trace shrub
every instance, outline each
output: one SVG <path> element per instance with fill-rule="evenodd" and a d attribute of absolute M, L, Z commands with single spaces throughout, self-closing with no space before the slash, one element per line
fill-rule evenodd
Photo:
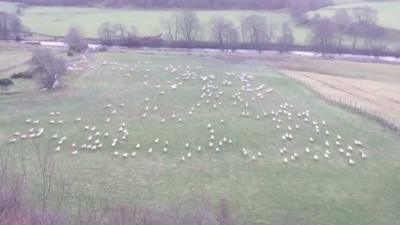
<path fill-rule="evenodd" d="M 34 77 L 27 71 L 25 72 L 21 72 L 15 73 L 10 76 L 11 79 L 31 79 Z"/>

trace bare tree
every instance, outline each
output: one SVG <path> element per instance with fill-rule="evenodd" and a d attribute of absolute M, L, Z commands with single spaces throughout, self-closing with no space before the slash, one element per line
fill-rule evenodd
<path fill-rule="evenodd" d="M 88 45 L 80 29 L 77 27 L 71 26 L 73 27 L 70 27 L 68 32 L 65 38 L 65 42 L 68 44 L 69 48 L 69 50 L 75 52 L 79 53 L 87 49 Z"/>
<path fill-rule="evenodd" d="M 312 23 L 312 32 L 310 40 L 310 43 L 315 47 L 324 55 L 328 50 L 332 49 L 335 45 L 335 26 L 331 19 L 327 18 L 328 17 L 325 17 L 314 20 Z"/>
<path fill-rule="evenodd" d="M 175 13 L 169 18 L 167 18 L 161 19 L 161 24 L 165 30 L 166 31 L 167 39 L 174 41 L 177 41 L 179 38 L 179 18 L 177 13 Z"/>
<path fill-rule="evenodd" d="M 35 77 L 43 88 L 48 89 L 54 89 L 59 81 L 60 77 L 64 75 L 66 71 L 66 65 L 65 61 L 61 58 L 57 57 L 48 49 L 38 49 L 33 53 L 32 62 L 32 71 Z"/>
<path fill-rule="evenodd" d="M 104 22 L 98 29 L 98 36 L 101 41 L 105 44 L 111 44 L 114 35 L 113 34 L 113 30 L 112 25 L 108 22 Z"/>
<path fill-rule="evenodd" d="M 210 24 L 211 36 L 213 40 L 217 41 L 222 48 L 233 46 L 231 45 L 237 43 L 239 36 L 238 32 L 233 23 L 222 17 L 213 17 L 210 22 Z"/>
<path fill-rule="evenodd" d="M 183 11 L 181 12 L 180 12 L 178 17 L 179 19 L 179 30 L 181 35 L 185 41 L 190 42 L 200 37 L 202 28 L 200 22 L 195 12 L 193 11 Z"/>
<path fill-rule="evenodd" d="M 343 42 L 345 37 L 349 32 L 350 27 L 353 22 L 352 18 L 348 12 L 344 9 L 336 10 L 333 16 L 332 19 L 335 24 L 336 34 L 337 42 L 337 46 L 340 48 L 344 47 L 343 46 Z"/>
<path fill-rule="evenodd" d="M 288 51 L 290 48 L 294 43 L 295 39 L 293 33 L 293 31 L 289 24 L 290 23 L 284 22 L 281 26 L 281 37 L 280 35 L 278 42 L 281 53 L 283 51 Z"/>
<path fill-rule="evenodd" d="M 376 24 L 378 19 L 378 15 L 377 11 L 368 7 L 360 7 L 358 8 L 354 8 L 352 12 L 352 14 L 356 22 L 362 24 Z"/>
<path fill-rule="evenodd" d="M 241 30 L 242 28 L 242 35 L 246 37 L 243 39 L 248 41 L 252 44 L 258 49 L 261 50 L 263 45 L 267 44 L 268 43 L 273 39 L 275 32 L 274 26 L 268 22 L 267 18 L 263 16 L 259 15 L 250 15 L 242 19 Z"/>

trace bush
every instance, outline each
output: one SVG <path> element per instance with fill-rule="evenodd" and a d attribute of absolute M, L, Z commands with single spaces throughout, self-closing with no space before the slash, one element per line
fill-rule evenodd
<path fill-rule="evenodd" d="M 8 86 L 14 85 L 13 81 L 7 78 L 3 79 L 0 79 L 0 89 L 2 90 L 6 90 L 10 87 Z"/>
<path fill-rule="evenodd" d="M 32 79 L 33 77 L 30 73 L 26 71 L 27 72 L 21 72 L 15 73 L 10 76 L 11 79 Z"/>

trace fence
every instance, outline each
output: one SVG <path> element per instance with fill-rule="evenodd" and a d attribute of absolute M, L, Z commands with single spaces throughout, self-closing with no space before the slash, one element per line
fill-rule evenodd
<path fill-rule="evenodd" d="M 350 99 L 343 98 L 339 96 L 335 96 L 327 92 L 325 92 L 321 89 L 313 85 L 304 78 L 296 77 L 277 71 L 278 73 L 283 74 L 288 77 L 307 87 L 308 89 L 312 90 L 315 94 L 333 104 L 336 104 L 342 107 L 345 107 L 370 118 L 382 124 L 383 126 L 392 130 L 396 133 L 400 135 L 400 123 L 399 119 L 392 117 L 385 113 L 372 108 L 368 107 L 361 103 Z"/>

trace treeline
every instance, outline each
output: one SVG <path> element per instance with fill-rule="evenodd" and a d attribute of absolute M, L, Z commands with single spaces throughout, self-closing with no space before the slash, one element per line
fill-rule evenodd
<path fill-rule="evenodd" d="M 349 12 L 343 9 L 336 11 L 332 17 L 322 17 L 317 14 L 311 19 L 310 24 L 312 28 L 312 31 L 310 35 L 310 45 L 317 47 L 320 52 L 325 53 L 337 49 L 349 48 L 355 51 L 357 48 L 366 50 L 375 55 L 382 53 L 388 49 L 389 40 L 389 35 L 391 31 L 377 24 L 378 19 L 378 15 L 377 11 L 366 7 L 364 8 L 356 8 Z"/>
<path fill-rule="evenodd" d="M 276 9 L 289 8 L 298 13 L 299 11 L 310 10 L 332 4 L 332 0 L 255 0 L 18 0 L 21 2 L 29 4 L 50 5 L 63 5 L 72 6 L 102 4 L 110 7 L 133 6 L 151 8 L 180 8 L 203 9 Z"/>
<path fill-rule="evenodd" d="M 182 11 L 160 21 L 163 28 L 163 34 L 151 37 L 140 37 L 137 30 L 133 26 L 127 27 L 121 24 L 104 23 L 98 30 L 98 36 L 101 43 L 105 45 L 118 45 L 134 47 L 146 46 L 151 47 L 173 47 L 196 48 L 209 48 L 231 50 L 241 49 L 272 50 L 286 51 L 295 49 L 295 37 L 293 29 L 289 23 L 275 24 L 262 15 L 256 14 L 242 17 L 238 26 L 224 17 L 216 16 L 211 19 L 208 24 L 202 24 L 194 11 Z M 304 22 L 310 26 L 311 30 L 308 36 L 308 50 L 313 50 L 325 53 L 331 52 L 340 53 L 358 53 L 378 55 L 388 51 L 389 35 L 391 31 L 377 25 L 377 12 L 369 8 L 358 8 L 350 11 L 342 10 L 336 11 L 333 17 L 323 17 L 317 14 Z"/>

